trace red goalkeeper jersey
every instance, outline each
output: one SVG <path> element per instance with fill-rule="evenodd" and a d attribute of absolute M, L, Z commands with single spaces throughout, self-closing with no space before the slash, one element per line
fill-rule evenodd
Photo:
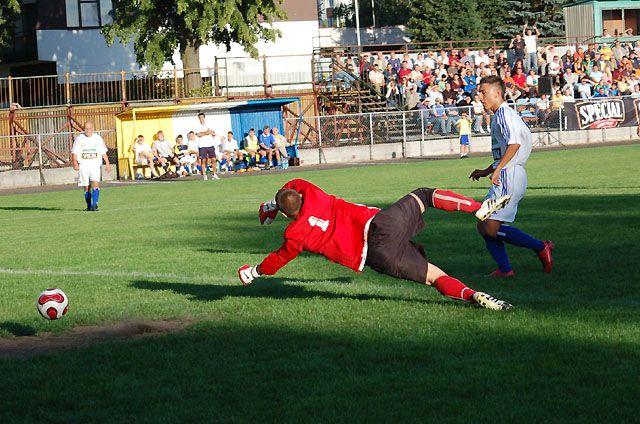
<path fill-rule="evenodd" d="M 322 255 L 332 261 L 358 271 L 363 269 L 366 256 L 366 234 L 371 220 L 381 209 L 352 203 L 328 194 L 310 182 L 300 179 L 294 179 L 284 185 L 283 189 L 292 189 L 301 194 L 303 203 L 297 218 L 289 224 L 284 233 L 284 242 L 280 248 L 266 257 L 260 265 L 261 274 L 272 275 L 303 251 L 308 251 Z"/>

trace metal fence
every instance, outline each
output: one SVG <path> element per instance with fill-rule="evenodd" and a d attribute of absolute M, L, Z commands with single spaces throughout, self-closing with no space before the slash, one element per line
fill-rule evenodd
<path fill-rule="evenodd" d="M 472 106 L 446 108 L 441 114 L 429 108 L 407 111 L 383 112 L 318 116 L 312 119 L 316 121 L 317 137 L 299 146 L 303 148 L 334 147 L 356 145 L 425 141 L 434 139 L 458 137 L 459 131 L 458 122 L 464 115 L 469 119 L 473 134 L 481 135 L 489 130 L 490 115 L 486 112 L 475 113 Z M 561 131 L 564 126 L 564 116 L 562 107 L 558 109 L 552 109 L 550 103 L 547 108 L 541 108 L 538 104 L 521 102 L 511 105 L 535 133 Z"/>
<path fill-rule="evenodd" d="M 28 77 L 14 77 L 0 78 L 0 108 L 7 108 L 13 103 L 17 103 L 24 107 L 38 107 L 108 103 L 119 103 L 153 101 L 173 101 L 178 102 L 184 99 L 275 92 L 285 90 L 300 90 L 312 88 L 312 55 L 294 55 L 290 56 L 266 56 L 255 59 L 243 57 L 233 58 L 216 58 L 214 67 L 188 70 L 174 68 L 154 73 L 149 71 L 90 73 L 68 72 L 64 74 Z M 197 74 L 200 82 L 197 88 L 186 86 L 185 74 Z"/>
<path fill-rule="evenodd" d="M 37 170 L 67 167 L 71 165 L 71 151 L 74 139 L 80 133 L 64 132 L 46 133 L 6 136 L 0 136 L 0 176 L 2 171 L 19 170 Z M 116 131 L 95 131 L 102 136 L 108 149 L 108 157 L 113 164 L 117 159 L 116 144 Z"/>

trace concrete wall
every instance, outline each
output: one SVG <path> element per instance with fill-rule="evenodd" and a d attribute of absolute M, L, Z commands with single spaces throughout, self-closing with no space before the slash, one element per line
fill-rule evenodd
<path fill-rule="evenodd" d="M 385 144 L 332 147 L 323 148 L 321 153 L 317 148 L 300 150 L 300 157 L 301 165 L 313 165 L 321 163 L 341 163 L 364 162 L 372 160 L 389 160 L 403 157 L 403 143 L 385 143 Z M 638 139 L 635 126 L 618 128 L 598 130 L 552 132 L 548 138 L 545 133 L 533 133 L 534 148 L 543 148 L 547 147 L 544 143 L 552 147 L 560 146 L 559 142 L 566 146 L 597 144 L 616 142 L 632 141 Z M 457 138 L 443 138 L 441 139 L 425 140 L 424 142 L 414 141 L 405 143 L 405 157 L 436 157 L 459 154 L 459 143 Z M 471 141 L 470 150 L 475 153 L 489 153 L 491 144 L 489 136 L 474 136 Z"/>
<path fill-rule="evenodd" d="M 8 171 L 0 172 L 0 189 L 10 189 L 41 186 L 39 170 L 30 170 L 26 171 L 16 170 L 14 171 Z M 70 166 L 65 168 L 49 169 L 43 169 L 43 175 L 46 185 L 54 185 L 77 184 L 77 172 Z M 111 181 L 116 179 L 115 166 L 112 165 L 110 174 L 107 174 L 105 167 L 103 165 L 102 173 L 104 181 Z"/>

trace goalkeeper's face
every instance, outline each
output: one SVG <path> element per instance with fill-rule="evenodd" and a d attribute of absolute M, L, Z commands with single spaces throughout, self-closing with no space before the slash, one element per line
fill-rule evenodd
<path fill-rule="evenodd" d="M 302 197 L 299 193 L 294 190 L 290 189 L 282 189 L 277 192 L 276 197 L 276 203 L 281 213 L 286 217 L 290 219 L 296 219 L 300 211 L 302 204 Z"/>

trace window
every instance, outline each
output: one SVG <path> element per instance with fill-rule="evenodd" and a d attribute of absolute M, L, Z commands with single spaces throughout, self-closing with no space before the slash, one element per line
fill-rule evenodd
<path fill-rule="evenodd" d="M 112 20 L 111 18 L 112 4 L 111 0 L 66 0 L 66 7 L 67 27 L 74 28 L 74 27 L 87 28 L 98 28 L 110 23 Z"/>

